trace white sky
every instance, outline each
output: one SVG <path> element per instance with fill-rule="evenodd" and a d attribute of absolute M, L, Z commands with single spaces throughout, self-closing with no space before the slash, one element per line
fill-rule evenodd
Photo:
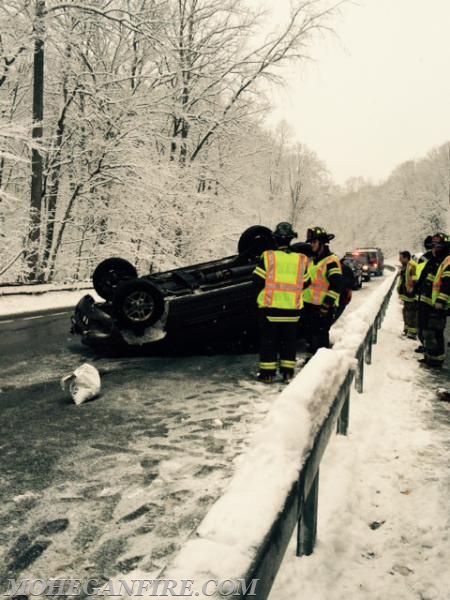
<path fill-rule="evenodd" d="M 450 141 L 450 0 L 361 0 L 343 7 L 341 16 L 335 21 L 335 30 L 341 40 L 331 37 L 317 44 L 313 51 L 315 62 L 286 68 L 288 83 L 285 89 L 272 92 L 276 107 L 270 123 L 285 119 L 294 130 L 296 138 L 314 150 L 327 165 L 337 183 L 343 183 L 348 177 L 363 176 L 375 182 L 388 176 L 391 170 L 406 160 L 423 157 L 432 147 Z M 273 7 L 276 15 L 281 19 L 281 8 L 287 0 L 268 0 L 265 4 Z"/>

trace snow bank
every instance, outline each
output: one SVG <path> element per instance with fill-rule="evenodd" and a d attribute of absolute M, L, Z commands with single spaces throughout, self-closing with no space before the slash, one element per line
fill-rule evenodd
<path fill-rule="evenodd" d="M 277 398 L 260 430 L 254 435 L 247 453 L 238 459 L 236 472 L 226 492 L 213 506 L 197 530 L 195 539 L 189 540 L 163 576 L 175 579 L 190 578 L 201 580 L 212 578 L 220 580 L 243 577 L 249 569 L 255 553 L 273 522 L 282 509 L 287 494 L 298 477 L 305 460 L 311 449 L 317 433 L 327 415 L 352 363 L 352 359 L 344 353 L 325 349 L 321 349 L 294 380 Z"/>
<path fill-rule="evenodd" d="M 68 283 L 67 286 L 44 284 L 42 285 L 4 287 L 0 287 L 0 316 L 17 315 L 52 309 L 73 308 L 82 297 L 88 293 L 92 295 L 96 301 L 101 301 L 101 298 L 97 295 L 93 289 L 84 284 L 77 286 Z"/>
<path fill-rule="evenodd" d="M 353 311 L 345 312 L 343 314 L 333 326 L 330 331 L 330 338 L 333 345 L 333 350 L 344 351 L 350 353 L 353 357 L 361 343 L 365 338 L 378 312 L 396 277 L 396 272 L 392 272 L 381 285 L 374 290 L 362 305 Z"/>
<path fill-rule="evenodd" d="M 287 388 L 278 396 L 261 429 L 253 436 L 247 453 L 237 459 L 237 469 L 226 492 L 212 507 L 196 531 L 195 537 L 186 543 L 164 574 L 164 578 L 205 580 L 209 578 L 223 580 L 232 577 L 236 579 L 244 577 L 248 572 L 256 552 L 277 516 L 282 509 L 287 495 L 295 482 L 312 447 L 317 433 L 329 413 L 334 400 L 349 370 L 354 364 L 355 352 L 363 341 L 395 279 L 395 272 L 370 295 L 366 303 L 354 311 L 342 317 L 333 328 L 332 337 L 334 344 L 333 350 L 321 349 L 316 354 Z"/>
<path fill-rule="evenodd" d="M 292 541 L 270 594 L 270 600 L 382 600 L 445 600 L 449 598 L 450 582 L 450 516 L 448 494 L 450 488 L 449 449 L 450 404 L 436 400 L 435 391 L 440 379 L 420 368 L 414 350 L 416 342 L 401 338 L 402 326 L 401 305 L 394 299 L 389 306 L 378 345 L 374 348 L 373 365 L 367 370 L 364 395 L 352 398 L 349 437 L 333 436 L 321 464 L 321 477 L 319 489 L 319 515 L 317 544 L 313 555 L 299 559 L 295 555 L 295 535 Z"/>

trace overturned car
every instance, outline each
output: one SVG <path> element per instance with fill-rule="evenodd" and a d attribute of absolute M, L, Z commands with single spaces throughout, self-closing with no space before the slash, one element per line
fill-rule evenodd
<path fill-rule="evenodd" d="M 97 347 L 125 346 L 130 347 L 151 347 L 169 351 L 190 350 L 201 345 L 213 346 L 228 340 L 236 344 L 251 344 L 257 338 L 256 299 L 251 276 L 257 261 L 264 250 L 276 247 L 271 229 L 260 226 L 253 226 L 244 231 L 238 242 L 238 254 L 229 257 L 186 267 L 139 277 L 134 266 L 123 258 L 109 258 L 99 264 L 93 274 L 93 285 L 96 293 L 106 301 L 97 304 L 91 295 L 84 296 L 77 305 L 72 320 L 72 333 L 80 334 L 84 343 Z M 298 243 L 290 246 L 294 251 L 308 252 L 309 244 Z"/>

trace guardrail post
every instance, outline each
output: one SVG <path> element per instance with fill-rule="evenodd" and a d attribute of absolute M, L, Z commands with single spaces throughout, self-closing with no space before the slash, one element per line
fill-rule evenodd
<path fill-rule="evenodd" d="M 297 538 L 297 556 L 310 555 L 313 553 L 316 539 L 317 529 L 318 499 L 319 469 L 316 474 L 310 490 L 306 500 L 304 498 L 304 486 L 300 491 L 300 514 L 298 523 Z"/>
<path fill-rule="evenodd" d="M 372 360 L 372 347 L 373 331 L 374 327 L 372 326 L 369 331 L 368 335 L 366 339 L 364 355 L 365 363 L 369 365 L 371 364 Z"/>
<path fill-rule="evenodd" d="M 376 316 L 375 322 L 372 328 L 372 342 L 373 344 L 377 344 L 378 338 L 378 329 L 380 329 L 381 325 L 381 320 L 379 315 Z"/>
<path fill-rule="evenodd" d="M 338 418 L 337 423 L 337 434 L 342 435 L 347 435 L 349 420 L 350 395 L 350 386 L 348 386 L 345 393 L 345 400 L 342 406 L 341 412 Z"/>
<path fill-rule="evenodd" d="M 363 393 L 364 373 L 364 348 L 362 348 L 358 357 L 357 355 L 358 363 L 355 379 L 355 388 L 358 393 Z"/>

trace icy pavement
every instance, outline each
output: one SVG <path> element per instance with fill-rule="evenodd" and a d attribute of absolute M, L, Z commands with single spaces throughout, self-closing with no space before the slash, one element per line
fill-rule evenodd
<path fill-rule="evenodd" d="M 233 473 L 236 458 L 241 455 L 251 434 L 256 430 L 267 412 L 277 391 L 252 382 L 257 360 L 255 355 L 160 359 L 156 358 L 96 359 L 94 363 L 104 374 L 102 397 L 77 408 L 58 386 L 59 377 L 85 360 L 95 358 L 60 326 L 66 317 L 50 319 L 49 329 L 42 330 L 20 324 L 14 344 L 2 358 L 0 449 L 2 457 L 2 498 L 0 504 L 0 577 L 108 579 L 135 570 L 144 571 L 150 575 L 158 573 L 183 544 L 227 485 Z M 373 281 L 355 295 L 360 303 L 377 285 Z"/>
<path fill-rule="evenodd" d="M 384 600 L 388 598 L 399 600 L 448 600 L 450 592 L 450 513 L 450 404 L 439 401 L 435 392 L 440 386 L 450 389 L 449 360 L 445 370 L 436 375 L 422 369 L 417 363 L 417 356 L 413 351 L 417 344 L 400 338 L 402 328 L 400 306 L 394 295 L 373 354 L 373 364 L 365 370 L 365 392 L 361 397 L 353 392 L 351 401 L 349 437 L 333 437 L 321 465 L 319 507 L 318 542 L 312 557 L 295 558 L 295 544 L 291 543 L 271 593 L 270 600 L 292 599 L 305 600 Z"/>
<path fill-rule="evenodd" d="M 2 496 L 0 504 L 0 577 L 104 579 L 138 568 L 149 573 L 158 572 L 196 527 L 212 503 L 220 495 L 232 472 L 234 459 L 243 451 L 247 439 L 267 411 L 276 391 L 249 380 L 254 368 L 254 357 L 211 357 L 178 359 L 176 364 L 154 358 L 146 373 L 140 366 L 105 376 L 102 397 L 77 408 L 57 387 L 48 386 L 46 395 L 38 394 L 34 398 L 32 386 L 21 393 L 5 391 L 1 396 L 0 450 L 2 457 Z"/>

